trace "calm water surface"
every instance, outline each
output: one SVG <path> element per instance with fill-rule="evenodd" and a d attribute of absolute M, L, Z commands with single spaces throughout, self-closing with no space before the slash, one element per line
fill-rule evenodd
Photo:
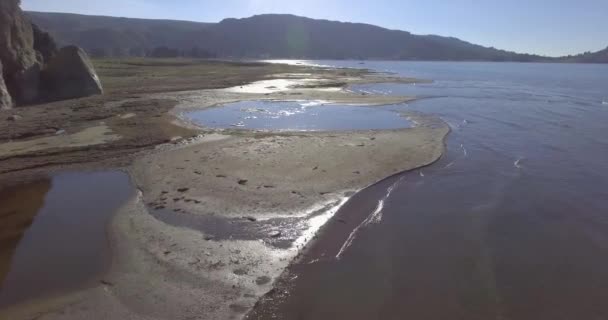
<path fill-rule="evenodd" d="M 306 262 L 293 267 L 293 290 L 283 304 L 266 303 L 251 318 L 262 318 L 271 314 L 287 319 L 608 319 L 608 136 L 608 65 L 483 63 L 367 62 L 364 67 L 435 80 L 431 85 L 376 84 L 352 87 L 354 91 L 393 95 L 415 95 L 424 99 L 409 104 L 386 109 L 415 110 L 440 115 L 451 127 L 447 153 L 439 162 L 429 167 L 389 179 L 360 193 L 340 211 L 311 250 Z M 380 208 L 383 219 L 377 224 L 362 224 L 363 219 Z M 356 62 L 318 61 L 319 64 L 362 68 Z M 361 225 L 355 234 L 349 232 Z"/>
<path fill-rule="evenodd" d="M 40 298 L 68 290 L 77 289 L 88 283 L 98 284 L 99 279 L 95 279 L 106 269 L 110 260 L 109 243 L 106 228 L 113 213 L 117 210 L 133 195 L 134 189 L 127 174 L 119 171 L 61 173 L 47 179 L 0 190 L 0 283 L 0 309 L 4 307 L 30 299 Z"/>

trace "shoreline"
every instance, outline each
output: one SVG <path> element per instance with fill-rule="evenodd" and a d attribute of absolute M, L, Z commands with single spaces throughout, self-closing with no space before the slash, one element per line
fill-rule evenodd
<path fill-rule="evenodd" d="M 156 147 L 151 151 L 140 153 L 125 167 L 138 194 L 128 201 L 112 218 L 109 231 L 113 258 L 110 271 L 103 277 L 104 284 L 71 294 L 71 304 L 49 303 L 64 312 L 62 319 L 99 318 L 98 313 L 107 312 L 114 318 L 132 317 L 136 319 L 169 318 L 204 315 L 209 318 L 243 317 L 260 297 L 270 291 L 274 282 L 310 240 L 304 234 L 311 229 L 307 224 L 315 215 L 299 214 L 323 203 L 334 203 L 338 212 L 351 196 L 392 176 L 435 161 L 443 154 L 449 127 L 438 118 L 419 114 L 407 114 L 413 118 L 414 127 L 405 129 L 319 132 L 235 131 L 186 127 L 196 135 Z M 234 101 L 267 99 L 286 100 L 296 96 L 298 100 L 327 100 L 337 103 L 348 101 L 364 105 L 374 101 L 379 105 L 403 103 L 414 99 L 406 97 L 382 97 L 355 94 L 341 90 L 332 92 L 310 88 L 290 88 L 285 91 L 259 94 L 225 92 L 225 89 L 153 94 L 142 98 L 180 101 L 168 111 L 172 121 L 184 125 L 177 115 L 196 102 L 201 109 Z M 151 212 L 156 207 L 169 210 L 165 215 L 187 216 L 185 225 L 200 222 L 234 226 L 245 230 L 227 229 L 228 235 L 209 235 L 213 231 L 184 227 L 184 223 L 167 223 Z M 20 317 L 42 309 L 39 301 L 15 311 Z M 55 319 L 54 313 L 45 313 L 44 319 Z M 299 226 L 291 229 L 284 227 L 292 224 Z M 180 163 L 177 168 L 166 166 Z M 153 297 L 163 297 L 162 302 Z M 51 299 L 41 303 L 46 306 Z M 89 311 L 81 311 L 84 305 Z"/>

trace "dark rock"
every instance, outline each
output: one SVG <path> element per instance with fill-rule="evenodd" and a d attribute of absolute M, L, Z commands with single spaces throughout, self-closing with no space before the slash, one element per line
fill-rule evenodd
<path fill-rule="evenodd" d="M 100 280 L 100 283 L 106 286 L 113 286 L 115 285 L 111 282 L 106 280 Z"/>
<path fill-rule="evenodd" d="M 249 180 L 244 179 L 240 179 L 238 182 L 239 185 L 246 185 L 248 181 Z"/>
<path fill-rule="evenodd" d="M 33 37 L 34 43 L 34 50 L 40 54 L 39 63 L 46 64 L 50 62 L 53 57 L 57 54 L 58 50 L 56 43 L 52 37 L 47 32 L 43 31 L 36 25 L 32 24 Z"/>
<path fill-rule="evenodd" d="M 263 285 L 268 284 L 271 280 L 271 278 L 267 276 L 260 276 L 262 277 L 257 277 L 255 281 L 257 285 Z"/>
<path fill-rule="evenodd" d="M 180 188 L 176 190 L 179 191 L 177 192 L 183 193 L 188 191 L 190 189 L 188 188 Z"/>
<path fill-rule="evenodd" d="M 233 271 L 234 274 L 239 275 L 246 275 L 248 272 L 248 270 L 244 268 L 238 268 Z"/>
<path fill-rule="evenodd" d="M 244 313 L 249 310 L 249 307 L 238 304 L 230 304 L 229 307 L 231 310 L 237 313 Z"/>
<path fill-rule="evenodd" d="M 8 90 L 5 83 L 2 71 L 3 69 L 1 61 L 0 62 L 0 110 L 12 108 L 13 104 L 12 98 L 8 91 Z"/>
<path fill-rule="evenodd" d="M 63 48 L 53 57 L 42 75 L 42 84 L 45 99 L 50 100 L 59 100 L 76 98 L 99 94 L 103 93 L 101 84 L 92 64 L 87 55 L 82 49 L 75 46 L 68 46 Z"/>
<path fill-rule="evenodd" d="M 16 121 L 21 119 L 22 117 L 18 115 L 11 115 L 6 118 L 7 121 Z"/>

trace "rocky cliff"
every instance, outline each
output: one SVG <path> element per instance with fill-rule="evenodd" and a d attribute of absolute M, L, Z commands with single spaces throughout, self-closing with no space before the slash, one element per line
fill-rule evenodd
<path fill-rule="evenodd" d="M 57 74 L 57 70 L 50 72 L 45 69 L 52 64 L 58 52 L 56 44 L 50 35 L 32 24 L 21 10 L 19 0 L 0 0 L 0 63 L 1 67 L 0 94 L 0 108 L 6 109 L 16 105 L 24 105 L 56 99 L 59 97 L 50 90 L 61 89 L 62 82 L 54 83 L 45 82 L 45 79 L 57 79 L 52 73 Z M 70 82 L 81 81 L 88 83 L 95 82 L 99 86 L 98 90 L 87 89 L 81 92 L 72 90 L 71 98 L 80 97 L 101 92 L 101 86 L 86 54 L 74 56 L 75 60 L 64 59 L 55 64 L 71 70 L 80 70 L 80 73 L 71 73 Z M 84 64 L 88 68 L 81 68 Z M 67 84 L 72 88 L 73 84 Z"/>

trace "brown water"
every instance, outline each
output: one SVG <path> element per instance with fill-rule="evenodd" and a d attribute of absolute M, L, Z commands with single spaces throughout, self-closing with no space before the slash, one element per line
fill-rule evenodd
<path fill-rule="evenodd" d="M 607 133 L 608 110 L 603 103 L 608 95 L 608 66 L 535 64 L 369 62 L 368 67 L 437 80 L 432 84 L 411 86 L 394 84 L 364 85 L 352 89 L 379 94 L 413 94 L 427 98 L 398 108 L 438 114 L 452 127 L 446 155 L 433 166 L 388 179 L 359 193 L 340 210 L 300 262 L 290 267 L 276 288 L 256 308 L 249 319 L 424 319 L 503 320 L 608 319 L 608 137 Z"/>
<path fill-rule="evenodd" d="M 117 171 L 101 172 L 63 173 L 44 180 L 0 190 L 0 307 L 4 307 L 30 299 L 40 298 L 69 290 L 77 289 L 91 283 L 96 283 L 100 274 L 106 269 L 110 260 L 109 245 L 106 228 L 113 213 L 133 195 L 133 188 L 127 174 Z"/>

